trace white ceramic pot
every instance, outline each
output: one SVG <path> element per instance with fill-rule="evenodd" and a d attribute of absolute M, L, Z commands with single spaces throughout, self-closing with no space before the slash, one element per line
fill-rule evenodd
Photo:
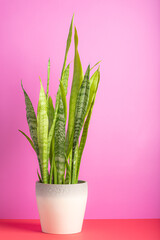
<path fill-rule="evenodd" d="M 85 211 L 88 193 L 88 187 L 87 182 L 79 180 L 77 184 L 45 184 L 36 182 L 36 196 L 41 225 L 42 231 L 46 233 L 59 234 L 71 234 L 81 232 Z"/>

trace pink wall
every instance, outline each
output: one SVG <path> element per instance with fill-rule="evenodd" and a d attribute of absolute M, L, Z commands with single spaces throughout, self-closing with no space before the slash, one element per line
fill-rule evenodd
<path fill-rule="evenodd" d="M 82 161 L 80 178 L 89 181 L 89 196 L 85 218 L 160 218 L 160 93 L 160 2 L 155 0 L 120 0 L 76 1 L 72 0 L 66 1 L 49 1 L 36 0 L 24 1 L 20 0 L 10 1 L 0 0 L 0 77 L 1 81 L 0 106 L 1 115 L 0 120 L 1 131 L 0 144 L 1 148 L 0 167 L 0 218 L 38 218 L 35 194 L 35 182 L 37 178 L 36 171 L 38 166 L 36 156 L 23 136 L 18 132 L 19 128 L 28 133 L 28 129 L 26 120 L 24 99 L 20 84 L 21 79 L 35 106 L 37 105 L 40 86 L 39 81 L 39 75 L 46 85 L 47 65 L 48 58 L 51 58 L 51 83 L 50 94 L 55 96 L 58 85 L 58 78 L 61 72 L 68 30 L 72 14 L 75 13 L 75 23 L 77 27 L 79 36 L 79 50 L 84 70 L 89 62 L 92 65 L 97 61 L 102 59 L 101 68 L 101 80 L 90 126 L 88 139 Z M 67 62 L 73 61 L 73 41 L 72 48 Z"/>

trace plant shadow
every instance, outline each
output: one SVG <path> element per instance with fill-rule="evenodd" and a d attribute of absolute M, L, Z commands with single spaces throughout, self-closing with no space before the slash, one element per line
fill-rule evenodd
<path fill-rule="evenodd" d="M 31 220 L 31 222 L 27 221 L 29 222 L 25 221 L 21 220 L 22 221 L 16 220 L 18 221 L 14 220 L 15 221 L 9 220 L 10 221 L 5 220 L 4 221 L 0 221 L 0 226 L 4 228 L 12 229 L 12 230 L 14 229 L 20 231 L 35 232 L 41 232 L 41 228 L 40 223 L 39 221 L 35 221 Z"/>

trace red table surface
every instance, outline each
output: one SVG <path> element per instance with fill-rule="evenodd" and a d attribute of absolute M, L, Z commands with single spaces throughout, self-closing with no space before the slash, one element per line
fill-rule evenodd
<path fill-rule="evenodd" d="M 41 231 L 40 220 L 8 220 L 0 220 L 0 240 L 10 239 L 12 240 L 16 239 L 17 240 L 21 239 L 22 240 L 32 240 L 36 239 L 39 240 L 43 239 L 66 240 L 95 240 L 93 239 L 99 240 L 103 239 L 110 240 L 133 240 L 160 240 L 160 219 L 128 219 L 122 220 L 118 219 L 108 220 L 109 219 L 101 220 L 84 220 L 82 231 L 81 233 L 68 235 L 59 235 L 42 233 Z"/>

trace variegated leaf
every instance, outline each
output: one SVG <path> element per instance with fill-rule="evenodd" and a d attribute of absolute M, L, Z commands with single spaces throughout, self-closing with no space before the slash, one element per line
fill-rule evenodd
<path fill-rule="evenodd" d="M 68 81 L 69 76 L 70 64 L 68 64 L 64 72 L 63 78 L 61 80 L 62 83 L 64 88 L 65 94 L 66 95 L 67 95 Z"/>
<path fill-rule="evenodd" d="M 58 183 L 58 184 L 62 184 L 62 180 L 65 172 L 65 119 L 63 103 L 61 98 L 60 97 L 59 104 L 56 121 L 55 128 L 55 160 L 57 169 Z"/>
<path fill-rule="evenodd" d="M 48 99 L 48 112 L 49 126 L 48 132 L 50 132 L 51 127 L 53 122 L 55 112 L 54 109 L 52 99 L 50 96 Z M 52 164 L 52 152 L 53 144 L 51 144 L 50 153 L 48 153 L 48 156 L 50 160 L 50 167 Z M 53 172 L 54 171 L 50 171 L 50 178 L 52 178 Z M 52 138 L 52 143 L 54 140 L 54 138 Z"/>
<path fill-rule="evenodd" d="M 72 83 L 70 99 L 69 108 L 69 119 L 68 123 L 67 138 L 67 142 L 71 137 L 71 136 L 74 124 L 75 115 L 75 111 L 77 98 L 79 91 L 81 85 L 83 80 L 83 72 L 81 63 L 78 51 L 78 36 L 76 28 L 75 29 L 74 39 L 75 47 L 74 65 L 74 67 L 73 78 Z M 67 144 L 68 145 L 70 143 L 67 143 Z"/>
<path fill-rule="evenodd" d="M 76 172 L 77 174 L 76 163 L 77 158 L 75 152 L 75 151 L 77 147 L 80 134 L 84 121 L 85 116 L 86 114 L 89 98 L 90 84 L 89 80 L 90 70 L 90 65 L 89 65 L 86 72 L 81 86 L 79 92 L 77 99 L 76 106 L 75 114 L 74 133 L 73 141 L 72 156 L 72 173 L 71 171 L 72 177 L 72 183 L 75 183 L 76 181 Z"/>
<path fill-rule="evenodd" d="M 54 146 L 55 142 L 54 141 L 54 136 L 52 139 L 51 148 L 50 155 L 51 153 L 50 159 L 51 163 L 50 170 L 50 181 L 49 183 L 51 184 L 53 180 L 54 185 L 55 184 L 57 184 L 57 171 L 55 161 L 55 157 Z"/>
<path fill-rule="evenodd" d="M 55 129 L 54 137 L 55 139 L 55 160 L 57 171 L 57 178 L 58 183 L 62 183 L 64 174 L 65 174 L 65 126 L 67 117 L 66 114 L 67 108 L 66 103 L 65 94 L 67 94 L 67 90 L 69 73 L 69 65 L 68 65 L 64 72 L 63 78 L 62 79 L 60 83 L 60 86 L 57 93 L 56 101 L 56 103 L 58 98 L 59 100 L 58 109 L 56 118 Z M 63 83 L 64 89 L 62 86 Z M 63 102 L 62 100 L 63 98 Z"/>
<path fill-rule="evenodd" d="M 66 125 L 67 117 L 67 104 L 65 92 L 63 85 L 63 84 L 60 80 L 60 85 L 61 97 L 63 104 L 64 113 L 65 117 L 65 123 Z"/>
<path fill-rule="evenodd" d="M 90 78 L 92 79 L 91 82 L 91 87 L 93 83 L 94 87 L 94 91 L 92 93 L 93 97 L 92 95 L 92 100 L 91 104 L 87 104 L 90 106 L 89 109 L 86 120 L 84 125 L 82 134 L 80 143 L 79 148 L 78 154 L 78 158 L 77 175 L 77 182 L 78 180 L 78 179 L 80 167 L 82 155 L 85 145 L 87 137 L 89 125 L 92 113 L 93 108 L 95 101 L 97 91 L 99 83 L 100 77 L 100 72 L 98 68 L 97 73 L 99 74 L 94 74 L 94 78 Z M 91 90 L 90 93 L 91 95 Z M 92 89 L 93 91 L 93 88 Z"/>
<path fill-rule="evenodd" d="M 23 87 L 22 82 L 21 83 L 22 89 L 24 94 L 26 107 L 26 115 L 29 128 L 31 138 L 32 138 L 34 145 L 35 151 L 36 151 L 39 164 L 41 175 L 42 177 L 42 169 L 40 160 L 39 155 L 39 151 L 37 137 L 37 120 L 33 106 L 31 101 L 28 95 Z"/>
<path fill-rule="evenodd" d="M 51 144 L 54 134 L 55 129 L 55 125 L 57 116 L 58 109 L 60 97 L 59 98 L 59 94 L 57 94 L 56 102 L 54 114 L 53 122 L 50 129 L 48 137 L 48 156 L 49 158 Z"/>
<path fill-rule="evenodd" d="M 52 99 L 50 96 L 48 99 L 48 112 L 49 126 L 49 131 L 50 131 L 53 121 L 55 112 L 54 109 Z"/>
<path fill-rule="evenodd" d="M 72 160 L 72 173 L 71 180 L 72 182 L 70 183 L 75 184 L 77 184 L 77 175 L 78 161 L 78 143 L 77 143 L 74 149 L 74 154 Z"/>
<path fill-rule="evenodd" d="M 92 104 L 95 93 L 97 90 L 100 78 L 100 72 L 99 67 L 92 76 L 90 80 L 90 87 L 89 100 L 87 109 L 86 113 L 86 117 L 87 116 L 90 109 L 91 105 Z"/>
<path fill-rule="evenodd" d="M 60 89 L 59 89 L 57 94 L 56 103 L 58 97 L 58 103 L 59 101 L 56 119 L 55 128 L 55 160 L 56 164 L 57 172 L 58 183 L 62 183 L 64 178 L 65 170 L 65 116 L 64 109 L 62 101 L 60 94 Z M 66 94 L 67 94 L 68 79 L 69 73 L 69 64 L 65 70 L 66 65 L 67 57 L 71 42 L 72 34 L 73 23 L 74 15 L 73 16 L 71 22 L 68 36 L 67 41 L 65 55 L 62 71 L 61 76 L 61 80 L 63 84 Z"/>
<path fill-rule="evenodd" d="M 42 178 L 44 184 L 48 183 L 48 127 L 49 123 L 48 123 L 47 104 L 45 92 L 42 85 L 42 83 L 40 80 L 41 88 L 39 98 L 37 114 L 37 136 L 39 149 L 39 153 L 42 169 Z"/>
<path fill-rule="evenodd" d="M 35 149 L 37 153 L 38 156 L 38 151 L 37 134 L 37 121 L 33 106 L 31 101 L 28 95 L 24 89 L 21 81 L 21 85 L 24 93 L 25 98 L 26 110 L 26 115 L 29 128 L 30 134 L 34 144 Z"/>

